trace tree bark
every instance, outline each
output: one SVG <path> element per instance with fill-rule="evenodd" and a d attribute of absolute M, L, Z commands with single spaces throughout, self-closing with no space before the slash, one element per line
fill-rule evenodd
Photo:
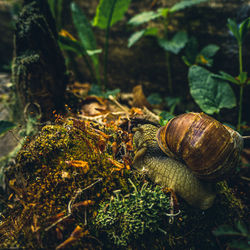
<path fill-rule="evenodd" d="M 18 102 L 24 111 L 24 116 L 31 115 L 31 112 L 40 113 L 42 121 L 52 118 L 54 109 L 55 110 L 60 113 L 64 108 L 64 97 L 67 81 L 66 69 L 64 59 L 57 42 L 57 33 L 55 23 L 52 17 L 47 1 L 42 0 L 34 1 L 26 0 L 24 7 L 20 14 L 16 27 L 14 39 L 14 56 L 12 68 L 12 79 L 15 86 Z"/>

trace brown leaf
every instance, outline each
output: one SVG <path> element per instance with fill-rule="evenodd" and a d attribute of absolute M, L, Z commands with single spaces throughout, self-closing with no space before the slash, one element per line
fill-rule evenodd
<path fill-rule="evenodd" d="M 133 106 L 136 107 L 142 108 L 144 107 L 151 108 L 151 106 L 149 102 L 147 100 L 143 92 L 142 85 L 138 85 L 133 88 Z"/>
<path fill-rule="evenodd" d="M 77 226 L 71 234 L 69 238 L 67 239 L 62 243 L 58 246 L 57 245 L 56 249 L 60 249 L 69 248 L 71 244 L 83 237 L 89 234 L 88 230 L 83 231 L 83 228 L 78 225 Z"/>
<path fill-rule="evenodd" d="M 80 202 L 73 205 L 74 209 L 75 208 L 82 206 L 86 207 L 87 206 L 96 204 L 95 203 L 95 201 L 90 200 L 87 200 Z"/>
<path fill-rule="evenodd" d="M 107 108 L 97 102 L 91 102 L 93 103 L 85 104 L 82 106 L 82 113 L 85 115 L 94 116 L 102 114 L 106 109 Z"/>
<path fill-rule="evenodd" d="M 88 162 L 79 160 L 74 160 L 70 161 L 65 161 L 65 163 L 71 166 L 78 168 L 82 168 L 84 173 L 87 173 L 89 171 L 89 167 Z"/>
<path fill-rule="evenodd" d="M 40 228 L 38 225 L 38 216 L 34 214 L 33 217 L 33 225 L 31 225 L 31 229 L 33 233 L 37 232 Z"/>

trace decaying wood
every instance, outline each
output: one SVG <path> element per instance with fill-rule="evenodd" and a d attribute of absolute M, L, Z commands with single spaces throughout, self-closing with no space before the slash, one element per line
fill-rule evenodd
<path fill-rule="evenodd" d="M 66 70 L 64 59 L 57 42 L 57 33 L 55 24 L 50 12 L 47 1 L 30 1 L 25 1 L 26 4 L 21 12 L 18 20 L 16 26 L 14 41 L 14 56 L 12 70 L 12 75 L 19 101 L 23 109 L 28 109 L 28 112 L 32 111 L 37 113 L 41 109 L 42 120 L 48 120 L 52 115 L 53 110 L 61 111 L 64 107 L 64 95 L 67 81 Z"/>

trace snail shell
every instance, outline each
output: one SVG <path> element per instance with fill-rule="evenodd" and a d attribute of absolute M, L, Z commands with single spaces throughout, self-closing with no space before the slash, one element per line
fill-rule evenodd
<path fill-rule="evenodd" d="M 188 113 L 177 116 L 169 121 L 166 126 L 160 128 L 156 134 L 159 147 L 170 157 L 178 160 L 186 164 L 198 178 L 204 179 L 210 181 L 225 179 L 225 178 L 235 167 L 239 162 L 240 153 L 243 147 L 243 140 L 240 134 L 211 117 L 203 113 Z"/>
<path fill-rule="evenodd" d="M 133 162 L 133 167 L 139 171 L 145 174 L 155 183 L 163 187 L 168 187 L 192 206 L 205 210 L 212 206 L 216 195 L 214 183 L 209 183 L 198 179 L 187 166 L 179 161 L 173 159 L 164 154 L 158 145 L 156 138 L 158 127 L 150 124 L 146 124 L 134 129 L 134 146 L 136 150 Z"/>

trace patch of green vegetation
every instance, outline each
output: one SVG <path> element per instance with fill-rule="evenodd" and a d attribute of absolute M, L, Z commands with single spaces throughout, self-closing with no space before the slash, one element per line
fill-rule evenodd
<path fill-rule="evenodd" d="M 164 225 L 164 217 L 166 217 L 167 212 L 170 208 L 170 201 L 169 197 L 165 195 L 159 186 L 153 187 L 145 183 L 139 191 L 134 185 L 134 191 L 124 196 L 119 194 L 120 190 L 114 191 L 115 195 L 111 197 L 109 201 L 102 203 L 98 211 L 97 216 L 95 219 L 95 223 L 98 229 L 105 231 L 115 244 L 119 246 L 127 246 L 131 241 L 140 237 L 147 231 L 152 232 L 167 233 L 160 227 Z"/>
<path fill-rule="evenodd" d="M 181 213 L 175 217 L 174 222 L 170 225 L 169 220 L 170 200 L 168 195 L 163 193 L 158 186 L 155 187 L 145 184 L 141 188 L 126 195 L 120 195 L 118 191 L 109 201 L 101 203 L 95 222 L 97 228 L 105 233 L 101 238 L 107 237 L 108 241 L 105 245 L 113 246 L 114 243 L 118 248 L 145 249 L 161 249 L 165 247 L 173 249 L 217 249 L 219 246 L 212 231 L 219 225 L 226 223 L 232 225 L 235 219 L 242 219 L 244 216 L 244 208 L 240 200 L 234 196 L 232 191 L 225 182 L 218 183 L 218 195 L 214 205 L 209 209 L 205 211 L 191 207 L 179 198 L 179 201 Z M 219 244 L 227 246 L 227 240 L 223 239 Z"/>
<path fill-rule="evenodd" d="M 144 36 L 151 36 L 156 38 L 159 46 L 165 51 L 166 55 L 166 62 L 168 77 L 168 90 L 171 96 L 174 94 L 172 79 L 171 67 L 170 58 L 170 53 L 177 55 L 180 51 L 184 49 L 189 39 L 186 31 L 179 31 L 174 34 L 172 38 L 169 37 L 169 26 L 173 18 L 175 13 L 184 9 L 207 1 L 208 0 L 195 0 L 191 1 L 183 0 L 169 8 L 165 7 L 166 8 L 160 8 L 155 11 L 149 11 L 140 13 L 135 16 L 129 20 L 128 24 L 135 26 L 139 26 L 144 24 L 148 24 L 151 20 L 160 20 L 164 25 L 164 30 L 163 35 L 157 27 L 153 27 L 149 25 L 145 28 L 135 32 L 130 37 L 128 41 L 128 47 L 131 47 Z"/>
<path fill-rule="evenodd" d="M 130 4 L 131 0 L 111 0 L 113 1 L 105 0 L 101 0 L 98 5 L 96 10 L 96 14 L 92 23 L 92 25 L 100 28 L 101 29 L 105 29 L 104 61 L 103 63 L 104 71 L 104 78 L 101 82 L 100 73 L 100 66 L 98 54 L 103 52 L 102 50 L 97 48 L 96 40 L 94 34 L 93 30 L 90 23 L 85 16 L 83 12 L 80 8 L 76 3 L 72 2 L 71 7 L 73 21 L 80 41 L 78 41 L 70 35 L 69 35 L 64 32 L 64 36 L 60 36 L 60 45 L 63 50 L 72 51 L 77 54 L 82 56 L 91 74 L 92 79 L 94 83 L 98 83 L 103 92 L 106 89 L 108 80 L 107 78 L 108 68 L 109 42 L 110 28 L 116 23 L 122 19 Z M 91 62 L 88 60 L 91 59 Z"/>
<path fill-rule="evenodd" d="M 228 19 L 228 25 L 229 29 L 237 41 L 238 49 L 239 71 L 239 75 L 235 77 L 229 74 L 219 70 L 219 74 L 214 74 L 203 68 L 199 66 L 194 65 L 189 68 L 189 72 L 188 76 L 189 80 L 190 92 L 192 96 L 201 109 L 208 114 L 219 113 L 222 108 L 232 108 L 236 106 L 236 100 L 235 95 L 229 83 L 239 85 L 240 91 L 238 102 L 238 113 L 237 130 L 241 132 L 242 120 L 243 91 L 246 86 L 250 84 L 248 73 L 244 71 L 243 66 L 243 57 L 242 53 L 243 43 L 247 34 L 248 30 L 250 26 L 250 17 L 237 24 L 233 19 Z M 216 51 L 216 47 L 205 48 L 205 54 L 211 55 Z M 203 52 L 204 55 L 204 49 Z"/>

